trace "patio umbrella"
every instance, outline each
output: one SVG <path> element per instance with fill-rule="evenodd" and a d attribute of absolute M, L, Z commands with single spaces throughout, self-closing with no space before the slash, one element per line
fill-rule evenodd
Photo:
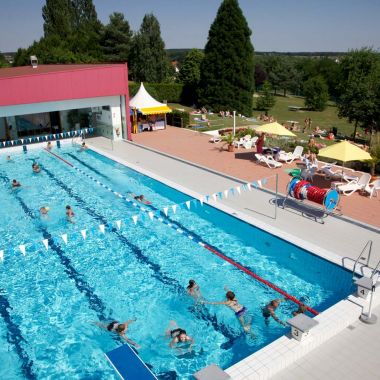
<path fill-rule="evenodd" d="M 372 159 L 369 153 L 345 140 L 329 146 L 320 150 L 318 155 L 324 157 L 340 161 L 344 163 L 350 161 L 359 161 Z"/>
<path fill-rule="evenodd" d="M 296 135 L 277 122 L 273 122 L 273 123 L 266 124 L 256 127 L 255 130 L 259 132 L 262 132 L 275 135 L 286 136 L 296 136 Z"/>
<path fill-rule="evenodd" d="M 345 140 L 329 146 L 320 150 L 318 155 L 327 158 L 343 162 L 342 171 L 342 176 L 345 162 L 353 161 L 357 161 L 368 160 L 372 158 L 370 154 L 362 149 L 351 143 Z"/>

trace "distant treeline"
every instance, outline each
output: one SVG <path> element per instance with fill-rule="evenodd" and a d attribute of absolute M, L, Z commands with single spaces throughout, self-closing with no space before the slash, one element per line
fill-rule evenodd
<path fill-rule="evenodd" d="M 346 55 L 348 52 L 287 52 L 265 51 L 255 51 L 255 55 L 262 56 L 281 56 L 304 57 L 321 57 L 334 58 Z M 166 52 L 170 60 L 176 60 L 180 62 L 182 61 L 188 52 L 193 49 L 166 49 Z M 198 49 L 202 51 L 204 50 Z"/>

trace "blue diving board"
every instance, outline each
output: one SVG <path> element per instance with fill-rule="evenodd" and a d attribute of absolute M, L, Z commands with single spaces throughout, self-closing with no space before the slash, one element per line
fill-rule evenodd
<path fill-rule="evenodd" d="M 120 377 L 125 380 L 157 380 L 157 378 L 150 370 L 147 366 L 141 359 L 138 355 L 128 344 L 124 344 L 124 345 L 106 353 L 105 355 Z"/>

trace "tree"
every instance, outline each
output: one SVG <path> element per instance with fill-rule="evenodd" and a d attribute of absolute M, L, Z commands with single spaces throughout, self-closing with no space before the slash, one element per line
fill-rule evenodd
<path fill-rule="evenodd" d="M 256 63 L 255 66 L 254 77 L 254 81 L 256 88 L 256 89 L 261 87 L 268 78 L 268 76 L 264 68 L 261 63 Z"/>
<path fill-rule="evenodd" d="M 263 85 L 262 92 L 260 96 L 257 100 L 256 107 L 256 109 L 265 111 L 266 116 L 267 115 L 269 110 L 275 105 L 275 99 L 273 94 L 271 85 L 269 81 L 265 81 Z"/>
<path fill-rule="evenodd" d="M 2 53 L 0 51 L 0 68 L 7 67 L 9 66 L 9 64 Z"/>
<path fill-rule="evenodd" d="M 162 82 L 167 78 L 169 71 L 169 62 L 166 55 L 165 49 L 165 45 L 161 37 L 160 25 L 154 14 L 148 14 L 144 16 L 139 32 L 133 37 L 133 48 L 131 53 L 130 66 L 132 74 L 132 78 L 136 81 L 157 82 Z"/>
<path fill-rule="evenodd" d="M 94 5 L 92 0 L 71 0 L 72 8 L 71 13 L 72 11 L 72 19 L 73 29 L 77 31 L 83 31 L 91 29 L 98 29 L 100 23 L 97 17 L 97 13 Z"/>
<path fill-rule="evenodd" d="M 339 94 L 338 90 L 339 78 L 340 74 L 339 59 L 334 60 L 328 57 L 324 57 L 320 59 L 310 58 L 306 58 L 298 59 L 296 65 L 298 72 L 300 72 L 302 76 L 302 81 L 305 82 L 312 77 L 318 76 L 318 75 L 322 76 L 328 86 L 328 91 L 330 96 L 337 98 Z"/>
<path fill-rule="evenodd" d="M 101 38 L 101 44 L 104 55 L 106 61 L 115 62 L 128 62 L 132 41 L 132 32 L 129 25 L 128 21 L 124 19 L 124 14 L 116 12 L 109 16 L 110 21 L 109 24 L 104 27 Z"/>
<path fill-rule="evenodd" d="M 254 74 L 253 47 L 250 39 L 251 33 L 246 20 L 240 8 L 237 0 L 223 0 L 215 19 L 209 30 L 208 40 L 205 49 L 205 56 L 201 66 L 201 77 L 199 89 L 199 103 L 215 111 L 228 110 L 235 110 L 239 113 L 247 115 L 251 115 L 252 111 L 252 106 L 254 83 Z"/>
<path fill-rule="evenodd" d="M 202 61 L 204 57 L 204 53 L 198 49 L 193 49 L 187 53 L 180 68 L 179 76 L 179 80 L 184 84 L 183 89 L 181 96 L 182 101 L 186 104 L 191 105 L 197 103 L 197 89 L 199 84 L 200 78 L 200 68 Z"/>
<path fill-rule="evenodd" d="M 46 4 L 42 7 L 42 15 L 44 22 L 43 28 L 44 30 L 44 36 L 48 37 L 52 35 L 57 35 L 65 39 L 72 33 L 72 20 L 73 12 L 72 5 L 70 0 L 46 0 Z"/>
<path fill-rule="evenodd" d="M 347 117 L 349 122 L 355 122 L 354 139 L 356 135 L 356 130 L 358 125 L 379 129 L 380 125 L 379 121 L 380 89 L 380 58 L 379 54 L 371 49 L 366 48 L 352 51 L 342 59 L 341 66 L 341 76 L 339 85 L 339 89 L 341 94 L 338 104 L 338 117 Z"/>
<path fill-rule="evenodd" d="M 326 107 L 329 96 L 328 92 L 328 88 L 326 83 L 322 77 L 323 76 L 318 76 L 311 78 L 304 83 L 303 90 L 305 98 L 304 105 L 311 110 L 319 111 L 323 111 Z"/>

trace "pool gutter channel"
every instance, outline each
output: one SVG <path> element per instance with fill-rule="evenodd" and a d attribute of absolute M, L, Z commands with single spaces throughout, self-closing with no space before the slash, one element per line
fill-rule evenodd
<path fill-rule="evenodd" d="M 232 376 L 240 379 L 244 377 L 251 379 L 268 379 L 337 334 L 356 321 L 367 306 L 367 302 L 353 295 L 350 296 L 339 302 L 315 317 L 320 323 L 310 334 L 308 341 L 300 343 L 286 335 L 276 340 L 270 344 L 227 369 L 226 372 Z M 353 270 L 354 262 L 350 259 L 342 264 L 342 257 L 327 250 L 282 231 L 241 212 L 237 213 L 233 208 L 213 201 L 205 203 L 241 220 L 290 242 L 316 255 L 348 270 Z M 88 144 L 92 150 L 100 154 L 182 192 L 194 198 L 198 199 L 204 195 L 195 192 L 139 166 L 126 161 L 101 149 Z M 202 167 L 137 144 L 129 142 L 128 143 L 185 163 L 241 183 L 245 182 Z M 356 272 L 361 275 L 367 275 L 372 272 L 366 266 L 359 264 Z M 374 294 L 373 307 L 380 305 L 380 291 Z M 378 233 L 379 229 L 359 223 L 358 225 Z M 339 218 L 347 222 L 352 222 L 344 218 Z M 247 372 L 249 366 L 250 371 Z"/>

